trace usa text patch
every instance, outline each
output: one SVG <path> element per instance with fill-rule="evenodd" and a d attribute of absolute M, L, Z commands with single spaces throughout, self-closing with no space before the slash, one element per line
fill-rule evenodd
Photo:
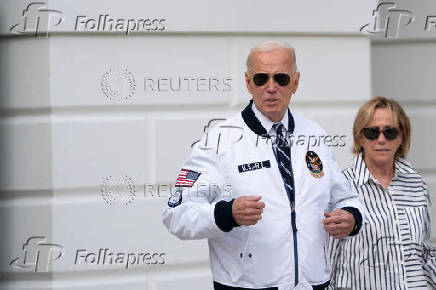
<path fill-rule="evenodd" d="M 186 169 L 181 169 L 181 170 L 175 184 L 176 187 L 192 187 L 195 182 L 199 177 L 201 174 L 201 173 Z"/>
<path fill-rule="evenodd" d="M 246 164 L 238 165 L 238 169 L 240 173 L 246 172 L 247 171 L 251 171 L 264 168 L 269 168 L 271 167 L 269 159 L 265 161 L 262 161 L 251 163 Z"/>

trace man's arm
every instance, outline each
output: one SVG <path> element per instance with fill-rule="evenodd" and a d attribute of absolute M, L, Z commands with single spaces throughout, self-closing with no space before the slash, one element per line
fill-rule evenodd
<path fill-rule="evenodd" d="M 348 181 L 340 170 L 335 160 L 332 152 L 330 151 L 330 191 L 330 197 L 329 212 L 324 214 L 326 218 L 323 221 L 325 230 L 334 238 L 342 238 L 351 235 L 356 235 L 359 231 L 362 225 L 363 217 L 363 207 L 360 201 L 357 191 L 353 189 Z"/>
<path fill-rule="evenodd" d="M 325 218 L 323 222 L 325 230 L 334 238 L 341 238 L 354 235 L 358 233 L 361 227 L 362 223 L 362 217 L 360 213 L 356 208 L 350 207 L 346 207 L 341 209 L 337 209 L 330 213 L 324 213 Z"/>
<path fill-rule="evenodd" d="M 163 213 L 163 222 L 170 232 L 179 238 L 184 240 L 189 239 L 198 239 L 209 238 L 217 236 L 224 232 L 218 225 L 215 216 L 224 216 L 226 212 L 225 199 L 231 200 L 230 192 L 224 191 L 225 182 L 214 150 L 206 150 L 196 145 L 187 159 L 184 164 L 177 180 L 171 196 Z M 218 223 L 222 220 L 218 219 Z"/>
<path fill-rule="evenodd" d="M 243 225 L 247 226 L 256 224 L 262 217 L 263 209 L 265 206 L 264 202 L 260 202 L 261 196 L 241 196 L 236 199 L 232 199 L 232 200 L 228 202 L 224 201 L 219 201 L 215 206 L 215 220 L 218 227 L 222 230 L 226 232 L 231 231 L 235 227 Z"/>

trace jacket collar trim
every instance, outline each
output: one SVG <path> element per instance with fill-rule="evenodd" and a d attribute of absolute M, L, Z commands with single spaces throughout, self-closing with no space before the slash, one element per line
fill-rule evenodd
<path fill-rule="evenodd" d="M 267 130 L 263 127 L 261 123 L 255 115 L 251 107 L 253 103 L 253 99 L 252 101 L 251 99 L 249 103 L 241 113 L 243 119 L 247 126 L 256 134 L 264 137 L 268 137 L 268 135 Z M 295 128 L 295 124 L 294 119 L 288 107 L 288 129 L 287 131 L 291 134 L 293 133 Z"/>

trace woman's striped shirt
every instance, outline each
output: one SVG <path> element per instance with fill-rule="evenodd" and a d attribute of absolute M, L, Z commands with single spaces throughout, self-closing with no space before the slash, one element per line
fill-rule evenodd
<path fill-rule="evenodd" d="M 341 239 L 330 239 L 329 249 L 332 265 L 332 281 L 336 288 L 375 290 L 390 289 L 394 290 L 419 289 L 436 289 L 436 248 L 430 245 L 430 201 L 425 181 L 411 166 L 408 162 L 401 158 L 396 158 L 394 176 L 391 183 L 386 190 L 371 174 L 366 166 L 361 153 L 356 158 L 353 166 L 343 171 L 351 185 L 359 194 L 366 211 L 366 218 L 358 235 Z"/>

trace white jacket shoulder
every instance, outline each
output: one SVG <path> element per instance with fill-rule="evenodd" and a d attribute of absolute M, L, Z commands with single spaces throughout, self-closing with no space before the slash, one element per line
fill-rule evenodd
<path fill-rule="evenodd" d="M 297 112 L 291 112 L 292 115 L 294 120 L 296 131 L 301 132 L 308 132 L 319 134 L 319 135 L 326 134 L 326 132 L 319 124 L 312 120 L 304 116 Z"/>

